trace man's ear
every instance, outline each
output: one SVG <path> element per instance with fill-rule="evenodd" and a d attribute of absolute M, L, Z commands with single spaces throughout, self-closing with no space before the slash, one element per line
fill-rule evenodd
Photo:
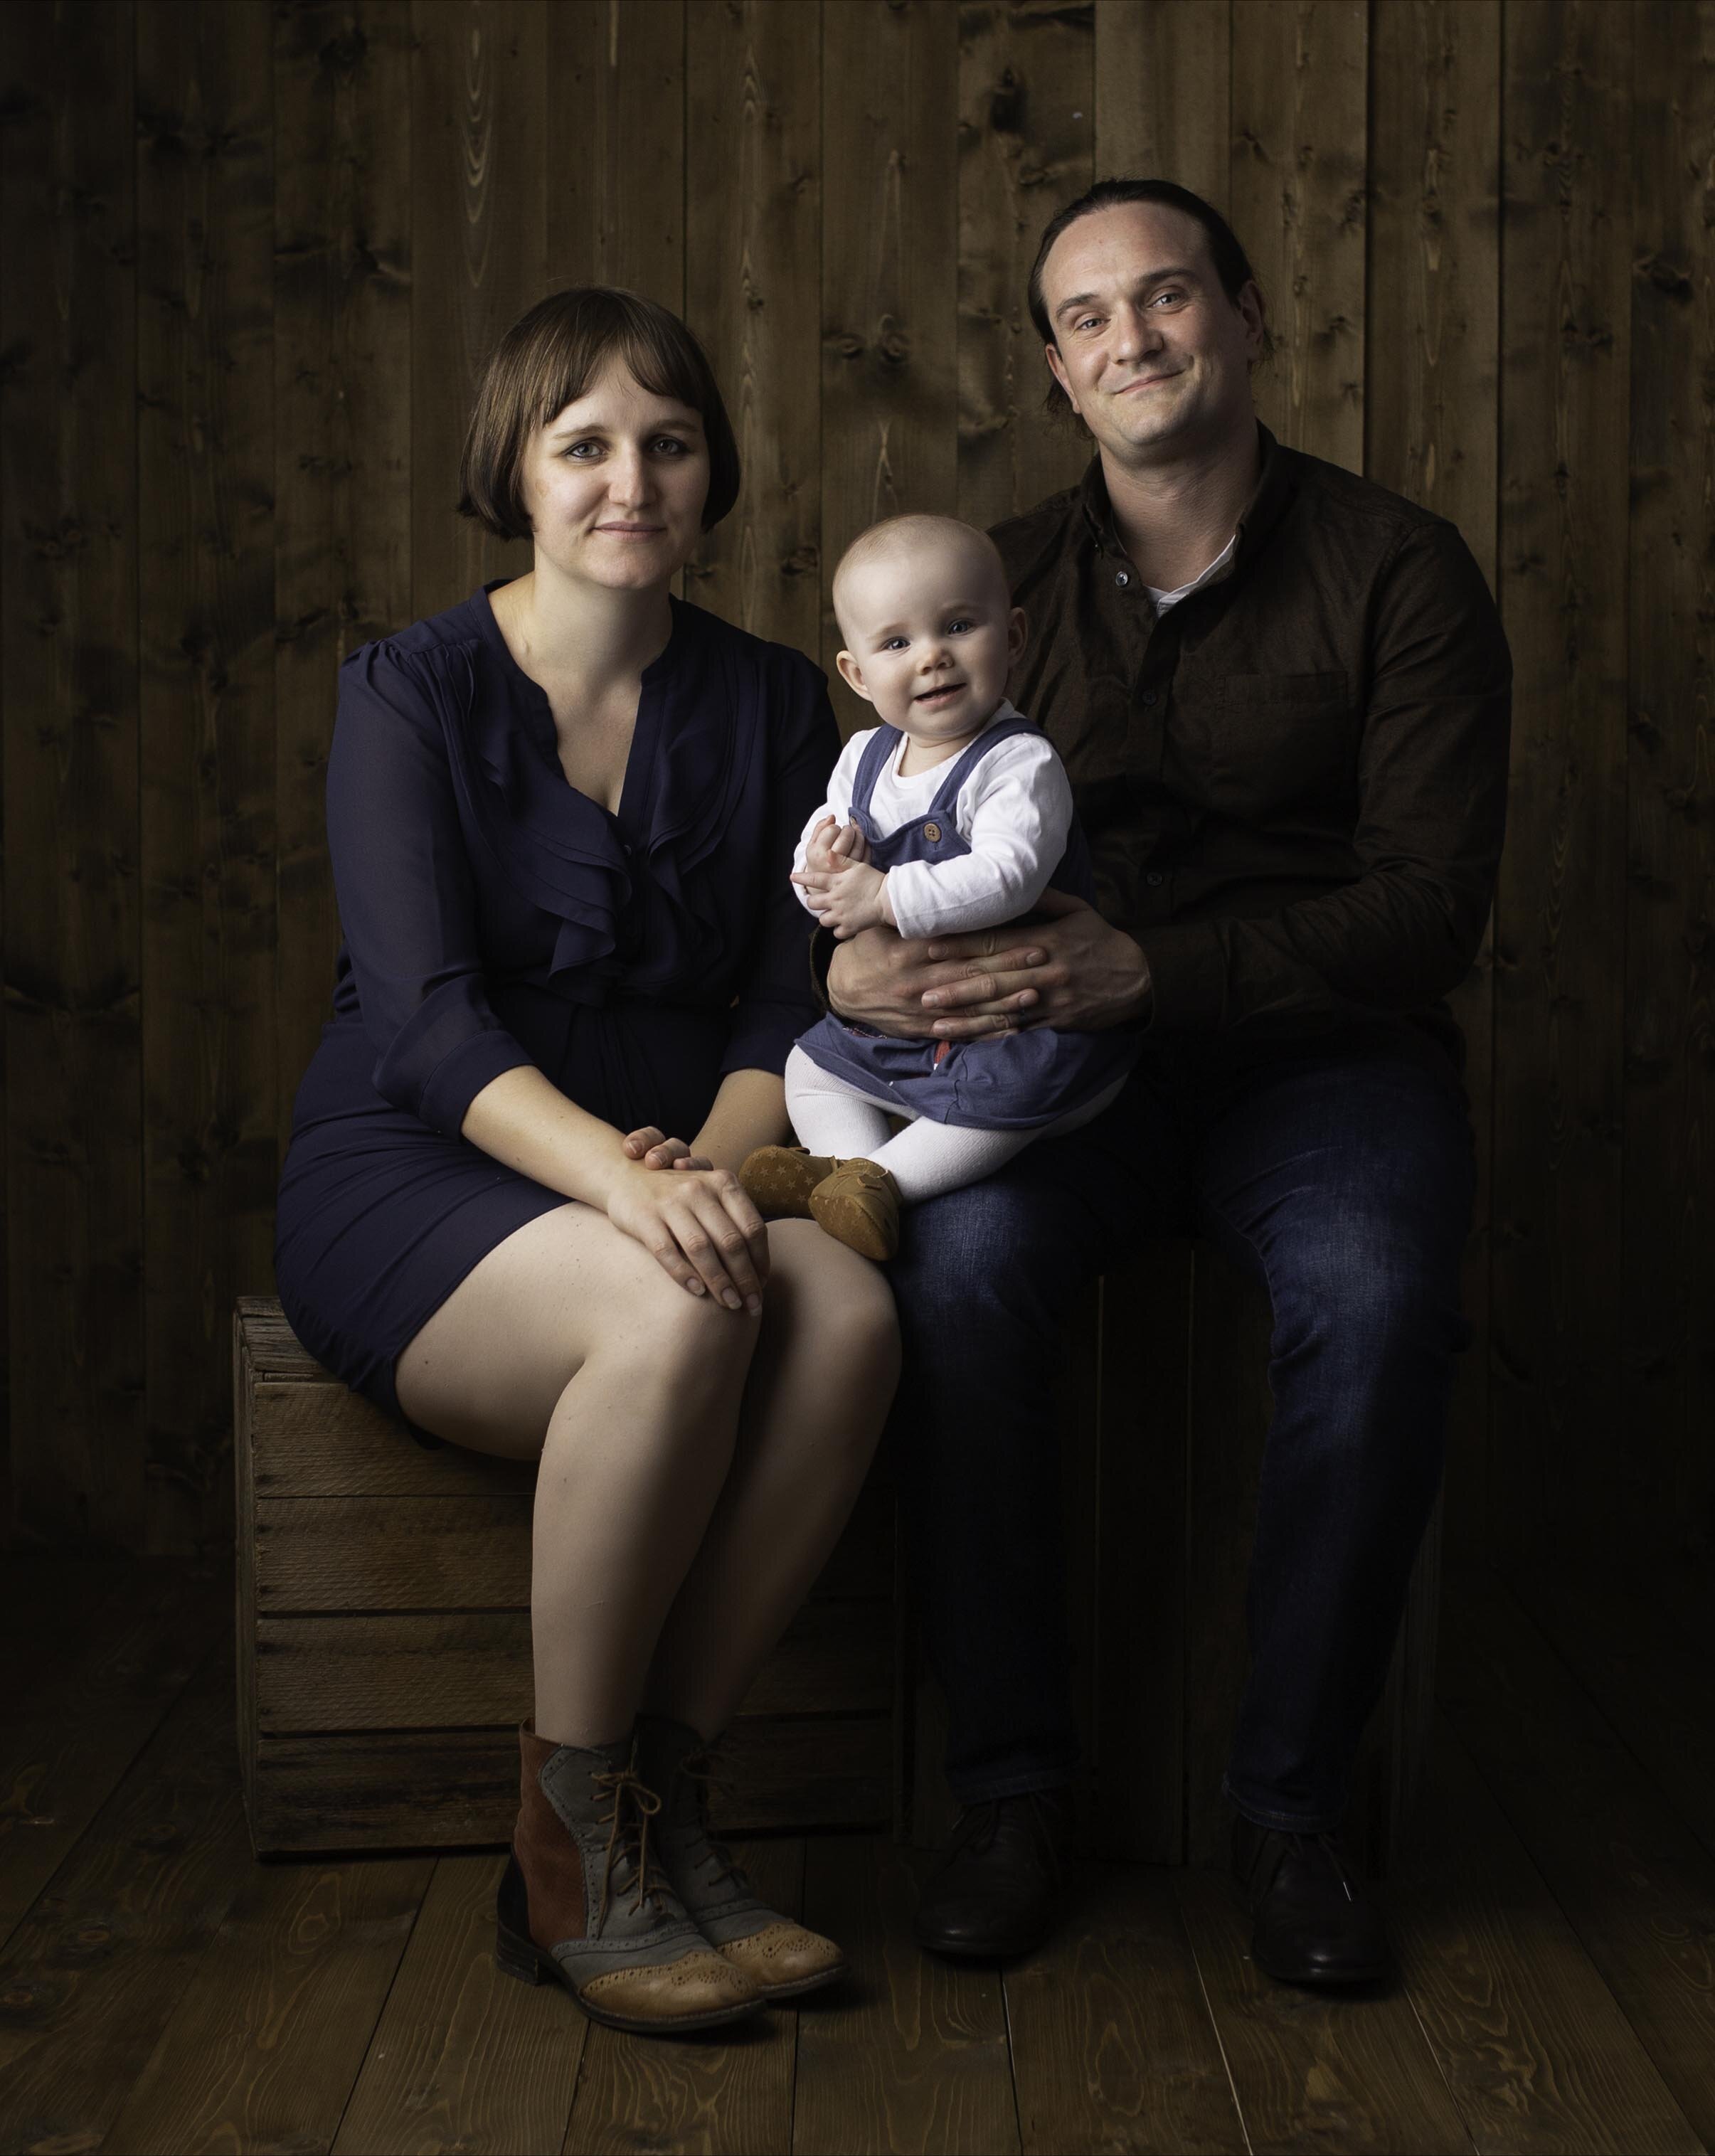
<path fill-rule="evenodd" d="M 1065 394 L 1075 413 L 1082 416 L 1076 398 L 1072 392 L 1065 370 L 1056 345 L 1050 342 L 1045 346 L 1045 356 L 1050 372 Z"/>
<path fill-rule="evenodd" d="M 1265 300 L 1260 287 L 1254 279 L 1247 280 L 1232 304 L 1241 317 L 1246 343 L 1248 364 L 1254 367 L 1264 355 L 1266 341 L 1266 311 Z"/>
<path fill-rule="evenodd" d="M 865 685 L 860 667 L 852 654 L 843 648 L 836 655 L 836 666 L 842 678 L 853 691 L 865 701 L 874 701 L 871 695 Z"/>

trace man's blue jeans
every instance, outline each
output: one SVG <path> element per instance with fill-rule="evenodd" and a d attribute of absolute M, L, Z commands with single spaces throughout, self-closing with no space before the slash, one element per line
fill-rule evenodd
<path fill-rule="evenodd" d="M 1082 1132 L 1032 1146 L 994 1177 L 908 1210 L 892 1275 L 906 1358 L 889 1435 L 902 1491 L 913 1589 L 927 1654 L 948 1702 L 948 1784 L 963 1804 L 1065 1784 L 1078 1763 L 1070 1703 L 1056 1400 L 1064 1325 L 1096 1275 L 1151 1236 L 1203 1234 L 1267 1286 L 1274 1315 L 1269 1378 L 1276 1404 L 1263 1465 L 1246 1615 L 1253 1661 L 1228 1766 L 1227 1794 L 1255 1822 L 1308 1833 L 1333 1828 L 1343 1813 L 1356 1746 L 1384 1681 L 1411 1567 L 1440 1481 L 1456 1355 L 1469 1341 L 1457 1285 L 1475 1180 L 1468 1110 L 1457 1075 L 1439 1045 L 1406 1023 L 1381 1021 L 1310 1040 L 1238 1049 L 1221 1041 L 1153 1045 L 1119 1101 Z"/>

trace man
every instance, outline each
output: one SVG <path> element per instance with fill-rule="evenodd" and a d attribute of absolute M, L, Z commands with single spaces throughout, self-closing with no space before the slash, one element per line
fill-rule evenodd
<path fill-rule="evenodd" d="M 1092 1272 L 1148 1235 L 1204 1233 L 1265 1281 L 1272 1299 L 1274 1414 L 1262 1475 L 1247 1609 L 1253 1660 L 1227 1773 L 1235 1870 L 1255 1918 L 1255 1957 L 1276 1979 L 1312 1984 L 1374 1981 L 1391 1965 L 1381 1912 L 1337 1842 L 1355 1748 L 1385 1676 L 1412 1562 L 1439 1482 L 1455 1356 L 1468 1338 L 1457 1292 L 1474 1174 L 1459 1033 L 1442 1001 L 1474 959 L 1492 899 L 1504 819 L 1511 671 L 1504 637 L 1481 575 L 1451 524 L 1326 462 L 1281 448 L 1255 420 L 1249 374 L 1269 346 L 1262 300 L 1243 250 L 1217 212 L 1169 182 L 1104 182 L 1050 223 L 1031 277 L 1030 307 L 1054 382 L 1097 450 L 1081 484 L 994 530 L 1030 635 L 1012 694 L 1050 732 L 1069 768 L 1098 872 L 1099 911 L 1051 896 L 1034 926 L 924 945 L 875 928 L 827 953 L 832 1007 L 881 1030 L 961 1040 L 1012 1025 L 1141 1028 L 1144 1055 L 1127 1093 L 1085 1133 L 1031 1149 L 999 1175 L 914 1210 L 892 1276 L 907 1352 L 895 1429 L 922 1636 L 949 1707 L 948 1782 L 964 1813 L 917 1913 L 919 1942 L 949 1955 L 1024 1952 L 1053 1921 L 1077 1756 L 1069 1702 L 1054 1406 L 1058 1338 Z"/>

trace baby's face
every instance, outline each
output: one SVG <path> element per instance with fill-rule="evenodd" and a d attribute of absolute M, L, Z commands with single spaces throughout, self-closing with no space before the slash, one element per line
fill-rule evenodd
<path fill-rule="evenodd" d="M 911 541 L 853 567 L 841 582 L 840 613 L 848 646 L 840 655 L 840 671 L 851 686 L 873 703 L 881 719 L 926 743 L 959 741 L 971 737 L 986 722 L 1004 696 L 1010 665 L 1023 636 L 1023 615 L 1012 607 L 995 565 L 983 547 L 934 535 Z"/>

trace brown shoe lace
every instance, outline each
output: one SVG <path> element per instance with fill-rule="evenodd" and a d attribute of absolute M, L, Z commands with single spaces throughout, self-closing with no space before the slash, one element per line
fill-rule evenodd
<path fill-rule="evenodd" d="M 713 1798 L 730 1793 L 732 1784 L 726 1773 L 727 1762 L 714 1747 L 685 1753 L 680 1768 L 693 1785 L 699 1831 L 719 1867 L 707 1883 L 712 1887 L 730 1880 L 742 1891 L 752 1892 L 752 1883 L 725 1841 L 709 1832 L 709 1815 Z"/>
<path fill-rule="evenodd" d="M 650 1876 L 649 1833 L 650 1822 L 661 1809 L 661 1798 L 645 1784 L 632 1765 L 593 1774 L 590 1786 L 599 1796 L 613 1796 L 609 1837 L 605 1855 L 602 1895 L 594 1928 L 600 1933 L 609 1907 L 615 1868 L 628 1859 L 634 1864 L 636 1897 L 630 1906 L 633 1914 L 641 1912 L 647 1900 L 664 1914 L 663 1883 Z"/>

